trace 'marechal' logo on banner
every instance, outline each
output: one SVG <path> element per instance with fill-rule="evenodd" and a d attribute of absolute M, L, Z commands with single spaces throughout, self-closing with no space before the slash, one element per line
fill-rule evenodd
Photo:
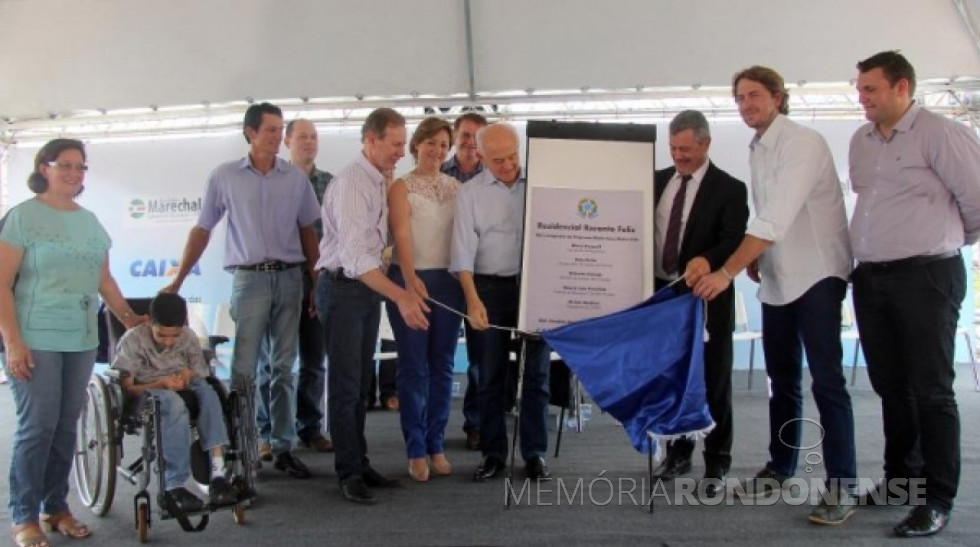
<path fill-rule="evenodd" d="M 138 219 L 143 218 L 146 214 L 148 209 L 146 204 L 143 200 L 139 199 L 132 199 L 129 205 L 129 213 L 130 217 L 134 219 Z"/>
<path fill-rule="evenodd" d="M 134 197 L 127 202 L 128 211 L 127 220 L 132 224 L 159 223 L 183 223 L 196 221 L 202 206 L 202 197 Z"/>

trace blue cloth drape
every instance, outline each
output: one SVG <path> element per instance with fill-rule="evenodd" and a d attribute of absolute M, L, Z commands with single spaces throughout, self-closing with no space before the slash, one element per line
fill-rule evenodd
<path fill-rule="evenodd" d="M 578 377 L 597 405 L 622 423 L 635 449 L 645 454 L 652 446 L 656 456 L 660 440 L 682 436 L 697 437 L 711 430 L 714 424 L 706 404 L 703 363 L 704 343 L 703 303 L 691 294 L 676 295 L 666 288 L 637 306 L 614 314 L 573 323 L 540 333 L 549 345 L 557 351 Z"/>

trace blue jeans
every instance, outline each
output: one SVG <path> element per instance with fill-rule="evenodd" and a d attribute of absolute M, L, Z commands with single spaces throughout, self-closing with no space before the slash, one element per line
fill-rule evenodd
<path fill-rule="evenodd" d="M 429 328 L 426 332 L 407 327 L 394 302 L 386 301 L 388 315 L 397 343 L 398 362 L 397 377 L 401 424 L 408 458 L 420 458 L 428 454 L 443 454 L 445 430 L 450 415 L 454 360 L 462 317 L 430 303 Z M 463 294 L 458 280 L 445 269 L 417 270 L 417 275 L 425 284 L 430 297 L 455 309 L 463 309 Z M 404 288 L 405 282 L 399 266 L 391 266 L 388 277 L 396 284 Z"/>
<path fill-rule="evenodd" d="M 359 281 L 333 278 L 325 271 L 321 271 L 316 290 L 316 305 L 319 316 L 324 318 L 324 340 L 329 363 L 328 376 L 328 416 L 331 434 L 335 449 L 335 468 L 338 480 L 343 481 L 353 477 L 360 477 L 369 466 L 364 428 L 366 411 L 363 396 L 362 382 L 374 365 L 373 357 L 378 338 L 381 296 Z"/>
<path fill-rule="evenodd" d="M 842 349 L 840 336 L 841 306 L 847 287 L 846 282 L 836 277 L 828 277 L 815 284 L 794 302 L 779 306 L 762 304 L 763 343 L 767 373 L 771 381 L 772 395 L 769 402 L 770 434 L 770 458 L 767 468 L 781 475 L 792 476 L 796 471 L 802 436 L 802 349 L 805 349 L 812 381 L 812 390 L 824 432 L 821 447 L 829 479 L 839 479 L 844 487 L 852 487 L 856 476 L 856 463 L 853 414 L 842 366 Z"/>
<path fill-rule="evenodd" d="M 270 363 L 269 344 L 268 337 L 263 337 L 260 343 L 256 375 L 255 408 L 256 425 L 259 438 L 262 442 L 271 443 L 272 428 L 270 408 L 271 392 L 271 386 L 273 371 Z"/>
<path fill-rule="evenodd" d="M 274 370 L 271 387 L 272 435 L 272 448 L 275 455 L 292 450 L 296 435 L 292 399 L 295 391 L 292 369 L 296 357 L 299 316 L 302 305 L 302 268 L 298 267 L 274 272 L 248 271 L 239 269 L 234 272 L 230 313 L 236 324 L 235 341 L 232 359 L 232 388 L 250 385 L 255 379 L 261 341 L 267 335 L 270 339 L 271 364 Z"/>
<path fill-rule="evenodd" d="M 303 292 L 302 309 L 300 314 L 298 339 L 299 345 L 299 371 L 296 389 L 296 424 L 297 436 L 304 441 L 308 441 L 317 436 L 322 435 L 324 413 L 322 409 L 326 375 L 322 324 L 317 316 L 311 317 L 307 310 L 312 284 L 308 276 L 303 275 Z M 271 439 L 270 398 L 273 370 L 270 364 L 268 339 L 263 339 L 259 355 L 257 374 L 256 407 L 256 419 L 260 439 L 268 443 Z"/>
<path fill-rule="evenodd" d="M 39 513 L 54 514 L 68 510 L 67 496 L 69 491 L 68 478 L 73 465 L 77 422 L 87 399 L 86 387 L 92 373 L 96 350 L 77 352 L 31 351 L 34 365 L 30 381 L 24 382 L 8 376 L 15 404 L 17 423 L 13 443 L 9 478 L 11 523 L 15 525 L 38 521 Z"/>
<path fill-rule="evenodd" d="M 506 461 L 508 452 L 505 401 L 507 394 L 510 332 L 497 329 L 490 329 L 483 331 L 475 331 L 474 339 L 481 351 L 479 359 L 479 400 L 482 404 L 480 416 L 481 449 L 484 455 Z M 550 349 L 541 340 L 528 340 L 527 345 L 521 404 L 520 436 L 521 454 L 525 460 L 544 455 L 547 450 L 547 415 L 549 399 Z M 477 291 L 485 307 L 490 324 L 508 327 L 516 327 L 518 310 L 519 290 L 516 279 L 477 275 L 475 279 Z"/>
<path fill-rule="evenodd" d="M 177 392 L 169 390 L 153 389 L 148 390 L 160 403 L 160 413 L 159 420 L 162 443 L 161 451 L 164 459 L 164 475 L 165 489 L 170 490 L 182 486 L 190 476 L 190 456 L 191 436 L 188 411 L 183 399 Z M 193 392 L 198 399 L 199 413 L 196 423 L 202 449 L 209 452 L 212 448 L 229 445 L 224 418 L 219 398 L 213 387 L 203 379 L 194 379 L 186 389 Z"/>

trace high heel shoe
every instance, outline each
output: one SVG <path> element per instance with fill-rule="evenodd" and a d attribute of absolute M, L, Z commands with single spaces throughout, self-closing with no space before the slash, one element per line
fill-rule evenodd
<path fill-rule="evenodd" d="M 443 452 L 438 454 L 433 454 L 429 456 L 432 468 L 435 474 L 443 476 L 450 475 L 452 472 L 452 467 Z"/>
<path fill-rule="evenodd" d="M 32 522 L 12 527 L 12 534 L 14 545 L 18 547 L 49 547 L 49 542 L 38 523 Z"/>
<path fill-rule="evenodd" d="M 408 473 L 412 479 L 418 482 L 427 482 L 429 479 L 429 468 L 426 462 L 425 458 L 412 458 L 409 460 Z"/>
<path fill-rule="evenodd" d="M 88 538 L 92 533 L 89 527 L 75 518 L 68 510 L 54 515 L 41 515 L 41 522 L 42 528 L 49 532 L 58 532 L 67 538 L 76 539 Z"/>

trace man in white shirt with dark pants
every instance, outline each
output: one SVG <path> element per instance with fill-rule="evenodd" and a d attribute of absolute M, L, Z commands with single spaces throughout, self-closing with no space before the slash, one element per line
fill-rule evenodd
<path fill-rule="evenodd" d="M 829 492 L 809 517 L 812 523 L 841 524 L 854 512 L 856 469 L 853 415 L 842 367 L 842 347 L 840 338 L 841 308 L 851 267 L 851 257 L 842 190 L 827 142 L 816 132 L 787 119 L 789 98 L 782 77 L 772 69 L 755 65 L 734 75 L 732 90 L 742 118 L 756 133 L 751 143 L 752 192 L 756 215 L 750 222 L 744 240 L 719 270 L 693 281 L 696 295 L 711 301 L 730 286 L 735 275 L 747 268 L 749 276 L 760 283 L 759 297 L 763 304 L 763 344 L 772 393 L 770 400 L 770 462 L 746 485 L 747 496 L 762 496 L 779 491 L 796 471 L 802 434 L 802 353 L 804 348 L 813 382 L 812 389 L 824 434 L 822 442 Z"/>

